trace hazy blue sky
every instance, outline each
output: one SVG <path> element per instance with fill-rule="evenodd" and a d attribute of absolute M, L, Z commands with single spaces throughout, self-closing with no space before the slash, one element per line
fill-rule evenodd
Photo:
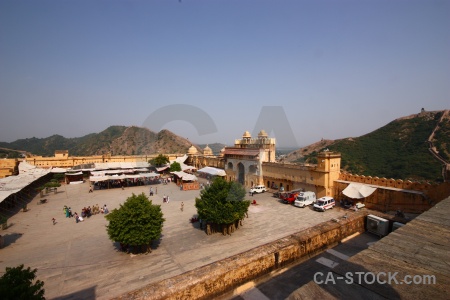
<path fill-rule="evenodd" d="M 104 130 L 111 125 L 142 125 L 157 115 L 165 117 L 170 109 L 178 111 L 162 126 L 197 143 L 220 142 L 230 144 L 246 130 L 253 131 L 263 107 L 274 106 L 274 117 L 264 115 L 262 124 L 272 137 L 301 147 L 319 140 L 365 135 L 397 118 L 419 112 L 422 107 L 428 110 L 450 109 L 450 1 L 411 0 L 297 1 L 232 0 L 88 1 L 17 1 L 1 0 L 0 5 L 0 142 L 58 134 L 68 137 L 77 137 Z M 212 125 L 195 112 L 198 107 L 211 118 L 216 127 L 201 131 L 196 127 Z M 184 120 L 180 116 L 187 104 L 193 106 Z M 293 131 L 294 137 L 284 135 L 279 128 Z"/>

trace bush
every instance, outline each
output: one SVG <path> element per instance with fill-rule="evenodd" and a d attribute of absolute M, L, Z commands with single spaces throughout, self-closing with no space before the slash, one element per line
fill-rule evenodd
<path fill-rule="evenodd" d="M 222 228 L 221 232 L 231 234 L 237 221 L 243 220 L 247 213 L 250 201 L 244 199 L 246 193 L 244 188 L 238 182 L 228 182 L 218 176 L 209 187 L 201 191 L 201 197 L 196 199 L 195 207 L 196 206 L 199 218 L 208 222 L 215 226 L 218 225 Z"/>
<path fill-rule="evenodd" d="M 0 295 L 2 300 L 15 300 L 20 299 L 29 300 L 35 300 L 45 299 L 44 295 L 45 291 L 43 288 L 44 282 L 37 280 L 33 285 L 33 282 L 36 276 L 37 269 L 31 270 L 30 268 L 24 269 L 24 265 L 20 265 L 20 266 L 12 268 L 6 266 L 6 271 L 4 275 L 0 279 Z"/>
<path fill-rule="evenodd" d="M 111 240 L 119 243 L 125 247 L 139 247 L 147 252 L 151 252 L 150 247 L 152 241 L 160 238 L 164 220 L 160 205 L 153 205 L 151 200 L 148 199 L 146 195 L 143 193 L 139 195 L 132 194 L 119 209 L 115 209 L 109 214 L 105 216 L 109 223 L 107 226 L 107 232 Z"/>

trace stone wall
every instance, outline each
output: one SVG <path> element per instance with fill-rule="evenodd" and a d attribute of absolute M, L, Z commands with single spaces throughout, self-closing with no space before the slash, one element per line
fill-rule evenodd
<path fill-rule="evenodd" d="M 292 263 L 301 261 L 313 256 L 338 243 L 343 239 L 355 233 L 365 232 L 365 218 L 369 211 L 362 210 L 351 214 L 346 218 L 326 222 L 267 244 L 210 264 L 162 281 L 148 285 L 138 290 L 120 296 L 115 299 L 207 299 L 231 292 L 236 288 L 246 283 Z"/>
<path fill-rule="evenodd" d="M 439 184 L 433 184 L 421 182 L 404 181 L 399 179 L 391 179 L 351 174 L 341 173 L 339 179 L 343 181 L 362 183 L 383 187 L 378 189 L 363 201 L 367 208 L 382 211 L 390 211 L 401 210 L 410 213 L 421 213 L 429 209 L 437 203 L 450 196 L 450 182 L 446 182 Z M 348 186 L 348 183 L 336 182 L 334 188 L 335 188 L 334 195 L 335 199 L 339 201 L 344 198 L 341 192 Z"/>

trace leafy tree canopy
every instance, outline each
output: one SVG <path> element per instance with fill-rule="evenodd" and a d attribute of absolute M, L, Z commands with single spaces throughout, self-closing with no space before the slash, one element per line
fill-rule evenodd
<path fill-rule="evenodd" d="M 246 193 L 243 186 L 236 182 L 228 182 L 220 177 L 217 177 L 210 186 L 203 190 L 201 192 L 200 198 L 196 198 L 196 206 L 199 218 L 217 224 L 230 224 L 238 220 L 244 219 L 251 201 L 244 200 Z"/>
<path fill-rule="evenodd" d="M 152 165 L 157 166 L 161 166 L 166 164 L 169 163 L 169 158 L 166 156 L 162 154 L 159 154 L 158 156 L 153 159 L 152 159 L 148 162 Z"/>
<path fill-rule="evenodd" d="M 115 209 L 110 213 L 105 216 L 109 223 L 107 226 L 107 232 L 111 240 L 126 245 L 137 246 L 150 245 L 152 241 L 160 238 L 164 220 L 160 205 L 153 205 L 151 200 L 148 199 L 146 195 L 143 193 L 139 195 L 132 194 L 119 209 Z"/>
<path fill-rule="evenodd" d="M 175 161 L 176 162 L 173 162 L 170 166 L 170 172 L 177 172 L 182 170 L 181 167 L 180 163 L 179 163 Z"/>
<path fill-rule="evenodd" d="M 4 275 L 0 279 L 0 298 L 4 300 L 15 300 L 20 299 L 29 300 L 35 300 L 45 299 L 44 295 L 45 291 L 43 288 L 44 282 L 37 280 L 33 285 L 33 281 L 36 277 L 37 269 L 31 270 L 29 266 L 26 270 L 23 264 L 16 267 L 11 268 L 6 266 L 6 271 Z"/>

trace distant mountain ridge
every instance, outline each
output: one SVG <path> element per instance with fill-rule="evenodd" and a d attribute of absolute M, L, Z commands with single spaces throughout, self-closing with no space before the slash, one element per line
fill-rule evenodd
<path fill-rule="evenodd" d="M 417 114 L 399 118 L 380 128 L 363 136 L 334 140 L 322 140 L 291 152 L 284 157 L 282 161 L 294 163 L 317 163 L 316 157 L 319 152 L 327 149 L 331 151 L 339 152 L 342 156 L 341 169 L 354 174 L 400 179 L 421 180 L 437 182 L 449 177 L 443 167 L 450 162 L 450 115 L 449 110 L 441 111 L 421 112 Z M 134 155 L 166 153 L 186 153 L 193 144 L 187 139 L 181 137 L 167 130 L 156 133 L 148 129 L 134 126 L 111 126 L 101 132 L 89 134 L 78 138 L 65 138 L 59 135 L 55 135 L 41 139 L 37 138 L 21 139 L 11 143 L 0 142 L 0 155 L 9 157 L 11 151 L 25 151 L 36 155 L 53 156 L 56 150 L 69 150 L 69 156 L 82 156 L 99 155 L 109 153 L 113 155 Z M 224 145 L 219 143 L 208 144 L 215 154 L 219 154 Z M 200 154 L 207 144 L 199 146 L 194 144 Z"/>
<path fill-rule="evenodd" d="M 447 110 L 430 112 L 422 111 L 421 113 L 399 118 L 380 128 L 363 136 L 336 140 L 323 140 L 289 153 L 284 160 L 288 162 L 309 163 L 317 163 L 316 157 L 317 153 L 326 149 L 341 153 L 342 157 L 340 168 L 353 174 L 400 179 L 421 180 L 439 182 L 443 180 L 445 171 L 442 164 L 450 161 L 450 114 Z M 433 153 L 433 149 L 442 160 L 436 159 Z"/>
<path fill-rule="evenodd" d="M 74 138 L 66 138 L 57 134 L 46 138 L 33 138 L 21 139 L 10 143 L 0 142 L 0 147 L 18 150 L 25 151 L 34 155 L 49 156 L 53 156 L 56 150 L 69 150 L 69 155 L 74 156 L 83 156 L 100 155 L 110 153 L 113 155 L 136 155 L 166 153 L 186 153 L 193 144 L 188 140 L 177 135 L 168 130 L 161 130 L 158 134 L 146 128 L 131 126 L 111 126 L 101 132 L 89 134 L 82 137 Z M 200 149 L 196 144 L 194 146 L 200 151 Z"/>

